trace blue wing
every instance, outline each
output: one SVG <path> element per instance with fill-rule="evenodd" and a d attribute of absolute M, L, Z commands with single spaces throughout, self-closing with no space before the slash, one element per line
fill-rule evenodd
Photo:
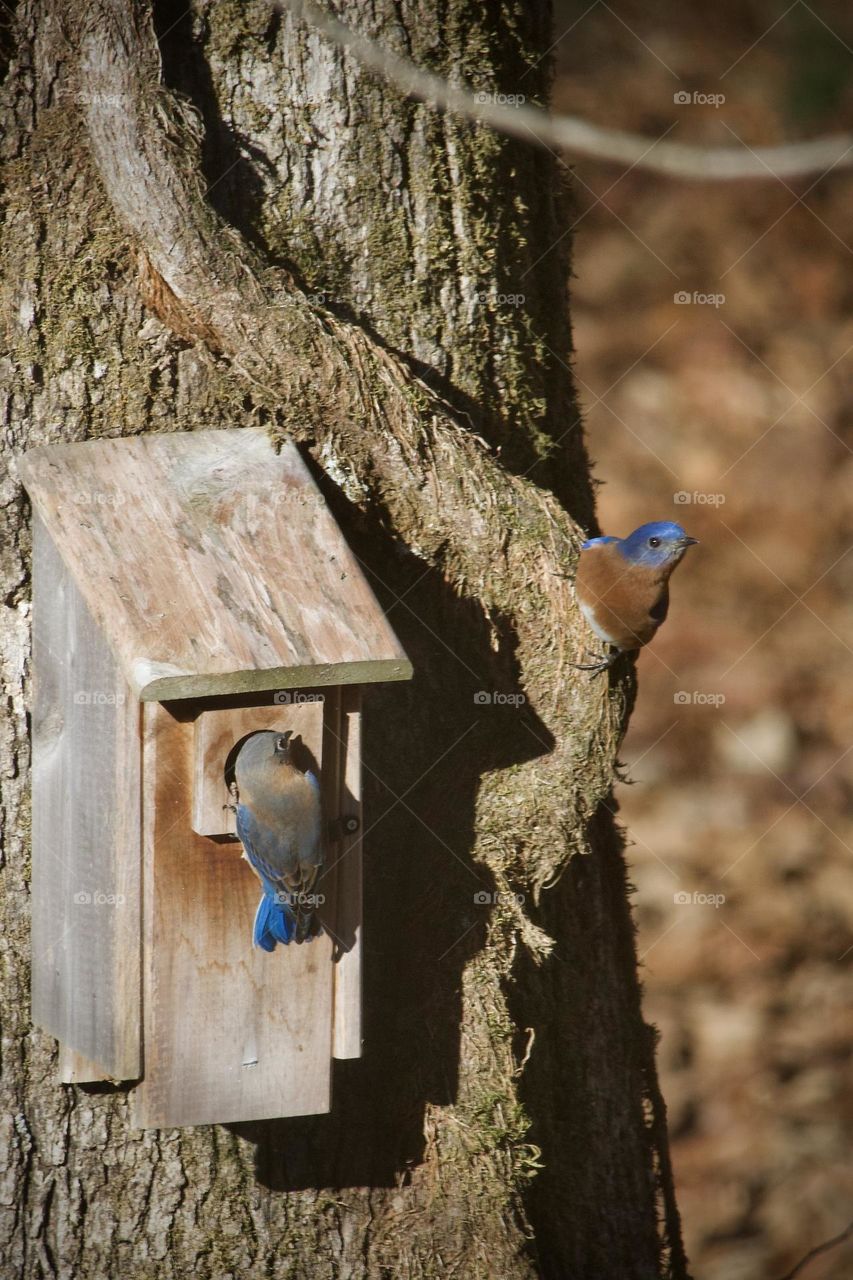
<path fill-rule="evenodd" d="M 311 940 L 320 927 L 312 909 L 304 907 L 300 895 L 303 889 L 310 889 L 317 867 L 311 867 L 307 884 L 294 847 L 287 848 L 281 833 L 265 827 L 245 805 L 237 804 L 236 809 L 236 828 L 248 859 L 261 880 L 263 891 L 256 913 L 253 929 L 253 944 L 269 952 L 274 951 L 277 942 L 286 945 L 295 939 L 297 943 Z M 319 783 L 312 773 L 305 774 L 319 794 Z"/>
<path fill-rule="evenodd" d="M 586 540 L 581 546 L 581 550 L 585 550 L 594 546 L 615 543 L 621 541 L 618 537 L 610 535 L 606 536 L 601 536 Z"/>
<path fill-rule="evenodd" d="M 238 804 L 236 810 L 237 833 L 244 847 L 248 860 L 261 879 L 265 893 L 275 896 L 284 886 L 281 870 L 277 870 L 275 864 L 279 859 L 281 844 L 278 834 L 258 823 L 253 813 L 245 806 Z M 296 870 L 296 860 L 291 853 L 292 870 Z"/>

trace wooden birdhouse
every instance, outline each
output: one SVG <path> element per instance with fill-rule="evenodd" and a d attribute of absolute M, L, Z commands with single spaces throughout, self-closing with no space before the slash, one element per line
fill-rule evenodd
<path fill-rule="evenodd" d="M 17 461 L 34 509 L 34 698 L 33 719 L 32 996 L 34 1021 L 60 1040 L 63 1081 L 131 1080 L 134 1124 L 157 1127 L 240 1121 L 329 1111 L 332 1059 L 360 1056 L 361 853 L 360 729 L 362 684 L 410 678 L 411 666 L 295 446 L 276 451 L 259 430 L 226 430 L 115 439 L 34 448 Z M 267 952 L 252 947 L 252 921 L 261 890 L 235 836 L 232 767 L 236 751 L 249 734 L 266 728 L 293 732 L 295 762 L 319 776 L 323 819 L 324 869 L 317 889 L 323 936 Z"/>

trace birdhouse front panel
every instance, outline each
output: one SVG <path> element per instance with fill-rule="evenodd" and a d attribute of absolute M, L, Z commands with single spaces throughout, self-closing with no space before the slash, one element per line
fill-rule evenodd
<path fill-rule="evenodd" d="M 260 896 L 259 882 L 235 838 L 198 835 L 192 827 L 195 754 L 200 722 L 212 715 L 225 722 L 228 711 L 191 713 L 181 706 L 152 703 L 144 707 L 143 789 L 145 954 L 143 964 L 144 1078 L 133 1094 L 135 1123 L 141 1126 L 189 1125 L 325 1112 L 329 1110 L 333 1023 L 333 937 L 327 932 L 301 945 L 277 946 L 272 954 L 252 945 L 252 927 Z M 219 806 L 231 826 L 224 767 L 230 751 L 248 732 L 296 726 L 322 777 L 322 703 L 313 703 L 292 720 L 284 707 L 236 709 L 232 732 L 219 742 Z M 321 879 L 316 893 L 334 906 L 330 885 Z"/>

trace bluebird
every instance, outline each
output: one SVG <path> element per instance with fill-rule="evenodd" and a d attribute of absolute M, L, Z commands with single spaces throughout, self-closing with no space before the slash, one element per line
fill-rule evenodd
<path fill-rule="evenodd" d="M 611 650 L 601 655 L 590 652 L 596 661 L 577 668 L 597 673 L 609 668 L 621 653 L 638 649 L 650 641 L 667 616 L 669 601 L 669 578 L 690 545 L 697 544 L 697 539 L 688 536 L 679 524 L 666 520 L 641 525 L 625 538 L 606 536 L 593 538 L 583 543 L 575 583 L 576 594 L 583 616 L 595 633 Z"/>
<path fill-rule="evenodd" d="M 262 731 L 250 736 L 240 749 L 234 765 L 237 790 L 236 825 L 247 859 L 260 880 L 263 891 L 254 921 L 253 944 L 271 953 L 278 943 L 306 942 L 322 930 L 313 908 L 312 894 L 322 863 L 319 781 L 311 771 L 303 772 L 293 764 L 291 754 L 292 732 Z"/>

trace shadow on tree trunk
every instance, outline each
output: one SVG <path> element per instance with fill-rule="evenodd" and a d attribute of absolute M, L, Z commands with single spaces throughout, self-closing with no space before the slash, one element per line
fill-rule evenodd
<path fill-rule="evenodd" d="M 398 1185 L 423 1158 L 426 1108 L 456 1103 L 462 1028 L 461 979 L 465 967 L 484 946 L 497 888 L 492 872 L 472 859 L 475 808 L 482 773 L 514 766 L 551 750 L 552 735 L 528 705 L 491 701 L 494 696 L 521 697 L 512 631 L 505 627 L 496 653 L 493 632 L 476 602 L 457 597 L 439 575 L 389 540 L 358 538 L 350 527 L 347 534 L 415 668 L 412 684 L 365 688 L 364 782 L 365 786 L 364 1057 L 335 1063 L 331 1115 L 229 1126 L 256 1145 L 258 1178 L 271 1189 Z"/>

